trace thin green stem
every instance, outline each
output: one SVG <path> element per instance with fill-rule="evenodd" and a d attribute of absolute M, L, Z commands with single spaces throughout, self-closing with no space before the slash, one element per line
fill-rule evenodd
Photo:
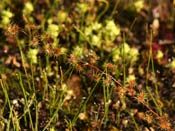
<path fill-rule="evenodd" d="M 102 2 L 106 5 L 105 6 L 104 10 L 101 11 L 97 17 L 97 21 L 99 21 L 104 14 L 106 13 L 109 8 L 109 2 L 106 0 L 99 0 L 97 1 Z"/>
<path fill-rule="evenodd" d="M 17 39 L 18 47 L 19 49 L 22 62 L 22 66 L 24 70 L 27 80 L 29 89 L 31 90 L 32 89 L 31 86 L 29 77 L 25 64 L 25 58 L 24 54 L 22 50 L 22 48 L 20 44 L 18 37 Z"/>
<path fill-rule="evenodd" d="M 82 112 L 83 109 L 86 105 L 89 100 L 93 94 L 98 84 L 99 83 L 102 76 L 102 74 L 92 89 L 90 93 L 84 103 L 80 105 L 80 107 L 78 111 L 75 115 L 71 123 L 73 125 L 75 125 L 76 121 L 77 121 L 79 113 Z"/>
<path fill-rule="evenodd" d="M 110 16 L 110 19 L 112 19 L 116 12 L 116 10 L 118 6 L 118 5 L 120 2 L 120 0 L 116 0 L 114 7 Z"/>
<path fill-rule="evenodd" d="M 22 78 L 20 73 L 18 73 L 19 81 L 24 97 L 26 107 L 25 108 L 25 109 L 28 113 L 30 123 L 32 130 L 33 131 L 34 131 L 34 128 L 31 114 L 29 103 L 28 103 L 26 91 L 23 84 Z"/>
<path fill-rule="evenodd" d="M 123 65 L 123 86 L 125 89 L 126 79 L 126 68 L 125 55 L 126 57 L 125 48 L 125 42 L 126 44 L 125 34 L 123 34 L 123 38 L 122 51 Z"/>
<path fill-rule="evenodd" d="M 151 31 L 150 38 L 150 46 L 149 55 L 147 68 L 146 71 L 148 72 L 146 72 L 148 76 L 149 72 L 150 65 L 151 63 L 152 70 L 154 74 L 154 78 L 155 77 L 155 73 L 153 60 L 152 47 L 152 33 Z M 154 103 L 157 108 L 159 112 L 159 114 L 162 114 L 162 112 L 161 108 L 157 103 L 148 85 L 148 80 L 146 76 L 146 89 Z M 155 86 L 156 90 L 156 95 L 158 95 L 158 88 L 156 84 L 155 83 L 156 88 Z"/>
<path fill-rule="evenodd" d="M 88 43 L 91 47 L 92 49 L 92 44 L 91 43 L 87 37 L 81 30 L 82 29 L 80 29 L 76 26 L 75 25 L 73 26 L 76 31 L 80 33 L 80 34 L 85 40 L 85 41 L 89 42 Z"/>

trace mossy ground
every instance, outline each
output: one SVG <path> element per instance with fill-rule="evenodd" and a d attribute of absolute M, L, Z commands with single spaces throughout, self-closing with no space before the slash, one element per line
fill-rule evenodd
<path fill-rule="evenodd" d="M 112 0 L 75 0 L 71 1 L 65 0 L 22 0 L 18 1 L 6 0 L 0 2 L 0 71 L 1 76 L 0 83 L 0 129 L 5 130 L 24 131 L 22 130 L 43 131 L 128 131 L 134 130 L 143 131 L 162 131 L 166 130 L 171 131 L 175 130 L 175 66 L 174 13 L 174 4 L 171 0 L 163 1 L 156 1 L 138 0 L 134 1 Z"/>

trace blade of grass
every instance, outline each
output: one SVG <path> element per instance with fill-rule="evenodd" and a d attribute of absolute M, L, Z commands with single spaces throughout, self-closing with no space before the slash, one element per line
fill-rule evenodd
<path fill-rule="evenodd" d="M 94 92 L 97 86 L 101 79 L 102 75 L 101 73 L 101 75 L 96 83 L 90 92 L 90 93 L 84 103 L 81 104 L 79 109 L 75 115 L 72 121 L 71 120 L 71 125 L 74 126 L 78 118 L 79 114 L 80 113 L 81 113 L 83 109 L 86 105 L 90 99 Z"/>
<path fill-rule="evenodd" d="M 150 37 L 150 44 L 149 55 L 147 67 L 146 72 L 146 74 L 150 74 L 149 73 L 150 64 L 152 67 L 152 69 L 154 73 L 155 74 L 154 65 L 153 60 L 152 45 L 152 39 L 153 35 L 152 37 L 152 32 L 151 30 Z M 160 115 L 162 114 L 162 111 L 160 105 L 159 107 L 159 103 L 158 105 L 153 95 L 151 90 L 148 85 L 148 80 L 146 76 L 146 89 L 148 93 L 153 101 Z M 156 95 L 158 95 L 158 88 L 156 85 L 155 89 L 156 87 L 155 91 L 156 89 Z M 154 74 L 154 78 L 155 76 Z"/>
<path fill-rule="evenodd" d="M 25 104 L 25 111 L 29 112 L 28 113 L 30 123 L 32 130 L 33 131 L 34 131 L 34 128 L 31 114 L 29 103 L 27 98 L 27 94 L 25 93 L 27 93 L 24 87 L 23 82 L 20 71 L 17 75 L 18 75 L 19 82 L 24 96 Z M 31 104 L 30 103 L 30 105 L 31 105 Z"/>

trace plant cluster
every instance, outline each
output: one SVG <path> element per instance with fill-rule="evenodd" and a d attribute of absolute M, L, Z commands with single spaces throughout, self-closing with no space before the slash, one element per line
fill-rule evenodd
<path fill-rule="evenodd" d="M 171 131 L 175 130 L 175 72 L 174 19 L 174 5 L 168 0 L 165 2 L 161 1 L 135 0 L 128 1 L 120 0 L 74 0 L 70 2 L 66 0 L 23 0 L 19 1 L 5 0 L 0 1 L 0 53 L 2 57 L 0 59 L 0 73 L 1 77 L 0 82 L 0 129 L 19 131 L 23 130 L 42 131 L 102 131 L 107 130 L 111 131 L 134 130 L 154 131 L 158 130 L 162 131 L 166 130 Z"/>

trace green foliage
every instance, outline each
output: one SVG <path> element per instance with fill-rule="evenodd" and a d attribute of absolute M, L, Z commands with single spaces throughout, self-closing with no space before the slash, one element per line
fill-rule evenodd
<path fill-rule="evenodd" d="M 129 1 L 119 0 L 93 0 L 87 1 L 83 0 L 79 1 L 53 0 L 16 1 L 2 0 L 2 4 L 0 4 L 0 44 L 1 50 L 0 67 L 0 129 L 5 130 L 12 130 L 19 131 L 24 130 L 39 131 L 52 131 L 63 130 L 70 131 L 81 130 L 85 131 L 102 130 L 116 131 L 121 130 L 173 130 L 175 126 L 171 123 L 175 120 L 172 116 L 175 109 L 174 101 L 175 73 L 175 59 L 173 56 L 175 53 L 173 42 L 173 29 L 174 21 L 169 19 L 174 19 L 173 10 L 169 1 L 165 2 L 153 3 L 145 0 L 133 0 Z"/>

